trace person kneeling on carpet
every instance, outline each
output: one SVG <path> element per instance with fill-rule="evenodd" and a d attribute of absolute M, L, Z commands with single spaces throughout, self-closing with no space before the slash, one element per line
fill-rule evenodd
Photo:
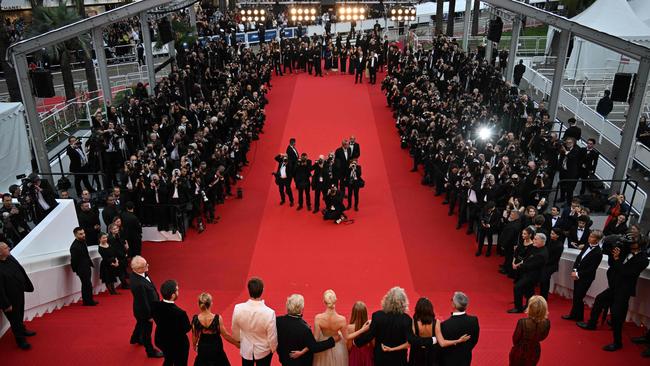
<path fill-rule="evenodd" d="M 326 207 L 323 211 L 323 216 L 324 220 L 334 220 L 338 225 L 342 222 L 348 220 L 344 213 L 345 207 L 343 204 L 343 196 L 339 191 L 336 186 L 331 186 L 327 193 L 326 198 L 325 196 Z"/>

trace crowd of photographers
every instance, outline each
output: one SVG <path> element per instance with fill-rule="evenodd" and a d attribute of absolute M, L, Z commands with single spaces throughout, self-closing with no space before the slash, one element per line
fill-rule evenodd
<path fill-rule="evenodd" d="M 423 184 L 434 186 L 436 196 L 443 195 L 450 216 L 458 212 L 457 230 L 466 225 L 466 234 L 476 234 L 477 246 L 476 256 L 481 256 L 487 240 L 486 257 L 491 255 L 494 235 L 497 235 L 496 253 L 505 257 L 499 271 L 514 280 L 514 308 L 507 312 L 518 313 L 525 311 L 523 300 L 531 297 L 539 285 L 541 295 L 547 298 L 551 276 L 557 271 L 565 246 L 580 250 L 574 265 L 574 310 L 563 319 L 576 321 L 581 328 L 594 330 L 601 310 L 611 307 L 614 342 L 604 347 L 607 352 L 622 348 L 621 331 L 630 297 L 635 296 L 636 281 L 648 264 L 647 236 L 638 224 L 628 226 L 631 210 L 624 195 L 614 192 L 610 195 L 594 175 L 599 156 L 594 139 L 589 139 L 585 148 L 577 145 L 582 133 L 571 118 L 569 128 L 558 134 L 559 126 L 554 126 L 543 104 L 537 105 L 502 77 L 503 65 L 493 66 L 486 62 L 484 51 L 464 53 L 454 40 L 441 36 L 433 40 L 432 50 L 391 48 L 388 53 L 389 74 L 382 83 L 389 105 L 393 110 L 402 147 L 408 149 L 413 159 L 412 171 L 424 170 Z M 599 295 L 590 322 L 582 322 L 583 298 L 595 277 L 602 253 L 609 256 L 608 290 Z M 607 218 L 603 228 L 592 227 L 591 212 L 607 212 Z M 554 183 L 560 185 L 558 205 L 553 205 L 549 199 Z"/>

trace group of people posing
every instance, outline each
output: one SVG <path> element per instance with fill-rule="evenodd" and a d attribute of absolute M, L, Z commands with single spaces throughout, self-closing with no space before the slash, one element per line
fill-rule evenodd
<path fill-rule="evenodd" d="M 347 220 L 345 212 L 353 207 L 355 211 L 359 211 L 359 192 L 365 185 L 359 160 L 361 153 L 361 148 L 354 135 L 342 141 L 341 146 L 326 156 L 321 154 L 316 161 L 312 161 L 305 152 L 299 153 L 295 138 L 291 138 L 285 152 L 276 156 L 277 168 L 273 174 L 279 189 L 280 199 L 280 205 L 284 204 L 288 197 L 290 208 L 295 204 L 291 185 L 294 181 L 298 196 L 298 205 L 297 210 L 302 210 L 305 203 L 308 211 L 312 210 L 311 190 L 314 192 L 313 207 L 313 213 L 322 212 L 324 220 L 333 220 L 338 224 Z M 324 210 L 320 210 L 321 201 L 324 201 Z M 347 196 L 347 206 L 343 201 Z"/>

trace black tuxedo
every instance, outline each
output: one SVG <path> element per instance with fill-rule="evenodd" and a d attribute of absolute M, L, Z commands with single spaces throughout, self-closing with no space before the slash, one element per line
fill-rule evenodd
<path fill-rule="evenodd" d="M 371 56 L 368 61 L 367 63 L 369 71 L 370 83 L 375 85 L 376 81 L 376 77 L 377 69 L 379 63 L 378 60 L 378 56 Z"/>
<path fill-rule="evenodd" d="M 540 248 L 535 247 L 531 248 L 529 255 L 523 258 L 523 263 L 517 268 L 518 277 L 514 285 L 514 300 L 515 308 L 523 311 L 524 308 L 521 298 L 525 296 L 528 300 L 534 293 L 534 289 L 537 283 L 540 281 L 544 267 L 548 260 L 548 251 L 545 246 Z"/>
<path fill-rule="evenodd" d="M 589 234 L 590 236 L 590 230 L 585 227 L 582 236 L 578 238 L 578 230 L 577 226 L 570 229 L 567 236 L 569 249 L 570 248 L 578 249 L 578 246 L 583 245 L 587 245 Z M 571 244 L 576 242 L 576 245 Z"/>
<path fill-rule="evenodd" d="M 614 344 L 622 345 L 622 327 L 625 321 L 628 309 L 630 297 L 636 296 L 636 287 L 639 276 L 649 264 L 647 256 L 642 252 L 628 258 L 628 255 L 621 254 L 618 260 L 614 260 L 613 255 L 608 257 L 609 268 L 607 272 L 608 284 L 608 288 L 596 296 L 594 304 L 590 316 L 589 325 L 595 327 L 602 312 L 607 308 L 611 308 Z"/>
<path fill-rule="evenodd" d="M 289 166 L 291 167 L 292 174 L 293 176 L 293 169 L 294 169 L 299 158 L 299 154 L 296 149 L 291 147 L 291 145 L 288 145 L 286 150 L 286 154 L 288 159 Z"/>
<path fill-rule="evenodd" d="M 546 247 L 548 251 L 548 259 L 542 271 L 540 282 L 540 295 L 547 299 L 549 291 L 550 285 L 550 279 L 553 274 L 558 271 L 559 267 L 559 262 L 564 249 L 564 240 L 561 238 L 557 240 L 551 240 L 549 237 L 546 242 Z"/>
<path fill-rule="evenodd" d="M 587 253 L 590 247 L 588 244 L 584 247 L 574 262 L 573 269 L 578 275 L 578 279 L 574 280 L 573 297 L 573 305 L 569 316 L 578 321 L 582 321 L 584 317 L 584 305 L 583 301 L 591 285 L 595 278 L 597 270 L 602 260 L 602 251 L 600 247 L 596 246 Z"/>
<path fill-rule="evenodd" d="M 152 316 L 151 308 L 153 303 L 159 301 L 159 296 L 155 286 L 150 280 L 136 273 L 132 272 L 129 276 L 130 287 L 133 297 L 133 313 L 136 320 L 136 325 L 131 337 L 131 343 L 139 343 L 144 344 L 147 354 L 151 354 L 155 352 L 151 341 L 152 324 L 151 320 Z"/>
<path fill-rule="evenodd" d="M 311 366 L 313 361 L 313 354 L 326 350 L 335 346 L 334 339 L 331 337 L 323 341 L 317 342 L 312 333 L 309 326 L 301 317 L 289 315 L 284 315 L 276 318 L 276 324 L 278 340 L 277 352 L 282 366 Z M 295 359 L 290 358 L 290 352 L 300 350 L 306 347 L 309 348 L 309 352 L 299 358 Z"/>
<path fill-rule="evenodd" d="M 579 178 L 580 172 L 580 166 L 582 155 L 580 147 L 574 146 L 571 150 L 567 150 L 563 155 L 561 155 L 559 160 L 560 176 L 560 180 L 572 180 L 567 182 L 563 182 L 561 186 L 561 196 L 568 204 L 573 197 L 573 193 L 577 184 L 575 180 Z"/>
<path fill-rule="evenodd" d="M 514 221 L 507 221 L 501 230 L 498 236 L 497 243 L 498 247 L 502 248 L 504 255 L 504 260 L 503 267 L 506 272 L 509 273 L 513 270 L 511 266 L 513 258 L 514 252 L 514 248 L 517 244 L 521 233 L 521 222 L 518 220 Z"/>
<path fill-rule="evenodd" d="M 325 195 L 329 186 L 332 182 L 329 176 L 329 164 L 324 162 L 322 167 L 316 163 L 314 163 L 311 168 L 313 171 L 311 187 L 314 191 L 314 212 L 318 212 L 320 207 L 321 198 L 321 194 Z"/>
<path fill-rule="evenodd" d="M 81 210 L 77 213 L 77 215 L 79 222 L 79 226 L 85 230 L 86 236 L 86 244 L 90 246 L 99 244 L 99 239 L 100 229 L 96 229 L 94 225 L 100 225 L 99 215 L 98 211 L 92 208 L 87 211 Z"/>
<path fill-rule="evenodd" d="M 351 158 L 354 159 L 358 159 L 360 156 L 361 151 L 359 142 L 358 144 L 356 141 L 353 145 L 352 142 L 349 146 L 349 150 L 351 151 Z"/>
<path fill-rule="evenodd" d="M 132 257 L 141 254 L 142 240 L 142 227 L 138 218 L 132 212 L 124 211 L 121 216 L 122 221 L 123 237 L 128 243 L 129 247 L 129 256 Z"/>
<path fill-rule="evenodd" d="M 77 274 L 81 282 L 81 287 L 82 297 L 84 304 L 89 304 L 94 303 L 93 296 L 93 289 L 91 279 L 91 269 L 93 265 L 91 258 L 90 258 L 86 242 L 83 242 L 75 239 L 70 247 L 71 265 L 72 270 Z"/>
<path fill-rule="evenodd" d="M 586 148 L 582 150 L 583 152 L 582 160 L 580 168 L 580 178 L 584 180 L 584 179 L 588 179 L 591 177 L 595 177 L 594 175 L 597 165 L 600 153 L 595 149 L 590 150 Z M 593 183 L 587 182 L 582 182 L 580 193 L 581 195 L 585 193 L 587 186 L 589 186 Z"/>
<path fill-rule="evenodd" d="M 70 173 L 84 173 L 88 172 L 88 157 L 85 153 L 79 144 L 77 149 L 72 147 L 73 146 L 68 145 L 66 149 L 66 153 L 70 161 L 69 168 Z M 79 197 L 82 191 L 81 186 L 82 180 L 86 189 L 92 190 L 92 185 L 89 183 L 87 174 L 80 174 L 74 176 L 75 183 L 75 189 Z"/>
<path fill-rule="evenodd" d="M 345 192 L 345 183 L 347 179 L 349 172 L 349 163 L 352 157 L 349 148 L 345 149 L 342 147 L 340 147 L 335 150 L 334 169 L 333 169 L 340 191 Z"/>
<path fill-rule="evenodd" d="M 458 315 L 453 315 L 449 318 L 441 323 L 441 331 L 445 339 L 449 340 L 453 339 L 457 339 L 466 333 L 472 337 L 466 342 L 462 343 L 455 346 L 444 348 L 442 354 L 442 366 L 470 366 L 472 359 L 472 351 L 478 342 L 480 330 L 478 318 L 467 314 L 462 314 Z"/>
<path fill-rule="evenodd" d="M 556 220 L 554 224 L 553 220 L 553 216 L 551 214 L 547 213 L 548 214 L 544 214 L 545 220 L 544 227 L 545 225 L 546 232 L 550 233 L 551 229 L 556 228 L 560 229 L 560 230 L 564 231 L 568 229 L 567 224 L 565 220 L 560 214 Z M 565 235 L 560 236 L 563 238 L 564 236 Z"/>
<path fill-rule="evenodd" d="M 357 82 L 361 83 L 362 79 L 363 73 L 366 67 L 366 63 L 367 61 L 366 59 L 363 55 L 360 57 L 355 58 L 355 64 L 354 62 L 355 70 L 355 85 Z"/>
<path fill-rule="evenodd" d="M 12 331 L 18 343 L 25 343 L 24 310 L 25 301 L 24 292 L 34 292 L 34 287 L 23 267 L 20 264 L 13 256 L 9 255 L 4 261 L 0 261 L 0 310 L 3 311 L 10 323 Z M 12 311 L 4 311 L 10 307 Z"/>
<path fill-rule="evenodd" d="M 191 329 L 191 325 L 186 312 L 174 304 L 161 301 L 151 303 L 151 313 L 156 325 L 155 338 L 155 344 L 164 354 L 165 359 L 164 365 L 184 366 L 187 365 L 189 353 L 189 342 L 187 334 Z"/>
<path fill-rule="evenodd" d="M 281 203 L 285 203 L 285 192 L 288 197 L 291 204 L 293 204 L 294 200 L 291 188 L 291 182 L 293 175 L 293 169 L 291 163 L 287 158 L 287 162 L 283 162 L 283 158 L 281 155 L 277 155 L 274 159 L 278 162 L 278 166 L 274 175 L 275 177 L 275 181 L 278 186 L 281 199 Z M 282 177 L 282 170 L 284 167 L 284 177 Z"/>
<path fill-rule="evenodd" d="M 360 335 L 354 340 L 354 344 L 358 347 L 365 345 L 374 339 L 374 362 L 375 366 L 407 366 L 407 351 L 403 350 L 392 352 L 383 352 L 382 347 L 382 343 L 392 348 L 409 341 L 411 347 L 416 347 L 427 346 L 433 344 L 432 338 L 424 338 L 418 337 L 413 333 L 412 320 L 408 314 L 390 313 L 386 313 L 383 311 L 378 311 L 372 314 L 372 321 L 368 331 Z"/>
<path fill-rule="evenodd" d="M 295 183 L 298 193 L 298 203 L 299 207 L 303 207 L 303 195 L 306 200 L 307 207 L 311 210 L 310 184 L 311 184 L 310 180 L 311 176 L 312 164 L 311 160 L 307 159 L 306 161 L 301 163 L 300 160 L 296 165 L 294 171 L 295 172 L 294 179 Z"/>

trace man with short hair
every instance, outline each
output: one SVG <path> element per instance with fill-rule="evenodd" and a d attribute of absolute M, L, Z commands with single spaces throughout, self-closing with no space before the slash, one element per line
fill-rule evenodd
<path fill-rule="evenodd" d="M 534 288 L 540 281 L 543 269 L 548 259 L 548 252 L 545 246 L 547 238 L 544 233 L 537 233 L 533 240 L 533 248 L 526 257 L 522 261 L 512 265 L 513 270 L 518 274 L 513 290 L 514 294 L 514 308 L 508 310 L 508 313 L 524 313 L 524 306 L 522 302 L 522 297 L 525 297 L 527 301 L 534 293 Z"/>
<path fill-rule="evenodd" d="M 444 348 L 442 354 L 442 366 L 467 366 L 471 365 L 472 357 L 472 351 L 478 342 L 480 329 L 478 318 L 467 314 L 466 312 L 469 302 L 468 297 L 462 292 L 455 292 L 452 299 L 452 306 L 454 310 L 451 317 L 441 323 L 441 333 L 445 339 L 457 339 L 466 334 L 471 338 L 466 342 L 457 344 L 456 346 Z"/>
<path fill-rule="evenodd" d="M 163 353 L 155 349 L 152 344 L 151 335 L 153 324 L 151 309 L 153 303 L 159 300 L 159 296 L 155 286 L 148 274 L 149 265 L 145 259 L 139 255 L 132 258 L 131 265 L 132 272 L 129 278 L 130 287 L 133 295 L 133 313 L 136 320 L 136 324 L 130 340 L 130 344 L 140 344 L 145 346 L 146 353 L 149 358 L 159 358 L 163 357 Z"/>
<path fill-rule="evenodd" d="M 584 319 L 584 299 L 591 285 L 595 278 L 597 270 L 601 262 L 603 254 L 599 243 L 602 238 L 602 231 L 596 230 L 589 234 L 588 241 L 588 245 L 584 246 L 574 262 L 573 269 L 571 276 L 574 282 L 573 289 L 573 303 L 571 311 L 568 315 L 563 315 L 562 319 L 582 322 Z"/>
<path fill-rule="evenodd" d="M 160 290 L 163 300 L 159 302 L 155 302 L 151 304 L 151 313 L 156 325 L 155 338 L 155 343 L 162 351 L 164 355 L 164 361 L 163 365 L 186 366 L 188 361 L 189 351 L 189 341 L 186 334 L 191 330 L 191 325 L 187 313 L 175 304 L 179 294 L 178 283 L 174 280 L 167 280 L 161 286 Z"/>
<path fill-rule="evenodd" d="M 240 354 L 242 358 L 242 366 L 270 366 L 273 354 L 276 350 L 278 345 L 276 322 L 276 318 L 274 310 L 265 305 L 261 297 L 263 293 L 264 287 L 263 281 L 259 278 L 253 277 L 248 282 L 248 291 L 250 298 L 247 302 L 235 305 L 232 320 L 232 336 L 237 340 L 241 342 L 240 347 Z"/>
<path fill-rule="evenodd" d="M 88 163 L 89 161 L 80 141 L 79 142 L 75 136 L 70 136 L 68 139 L 69 144 L 66 149 L 66 153 L 70 161 L 69 167 L 69 171 L 76 174 L 74 177 L 74 184 L 77 196 L 80 197 L 82 191 L 81 186 L 81 182 L 83 182 L 86 189 L 94 191 L 94 190 L 88 179 L 88 175 L 89 167 Z"/>
<path fill-rule="evenodd" d="M 24 292 L 34 292 L 34 287 L 24 269 L 16 259 L 11 255 L 9 246 L 4 242 L 0 242 L 0 308 L 8 319 L 19 349 L 28 350 L 32 346 L 27 342 L 25 337 L 34 336 L 36 332 L 26 329 L 24 323 L 24 311 L 25 299 Z"/>
<path fill-rule="evenodd" d="M 121 217 L 122 221 L 122 228 L 124 233 L 124 237 L 129 245 L 128 251 L 129 257 L 134 257 L 141 254 L 142 244 L 142 227 L 138 217 L 134 213 L 135 206 L 133 202 L 130 201 L 125 204 L 126 211 L 122 213 Z"/>
<path fill-rule="evenodd" d="M 70 248 L 70 254 L 72 271 L 79 277 L 81 284 L 81 288 L 83 303 L 84 306 L 94 306 L 99 303 L 93 299 L 93 288 L 91 278 L 92 269 L 94 266 L 88 251 L 85 230 L 81 227 L 77 227 L 72 230 L 75 238 Z"/>
<path fill-rule="evenodd" d="M 4 227 L 4 234 L 8 244 L 12 247 L 15 247 L 30 231 L 29 225 L 27 224 L 26 215 L 22 208 L 18 207 L 13 204 L 13 197 L 8 193 L 2 194 L 2 206 L 0 206 L 0 220 L 2 220 Z"/>
<path fill-rule="evenodd" d="M 604 92 L 604 96 L 598 101 L 597 105 L 596 110 L 603 118 L 607 118 L 608 114 L 613 110 L 613 102 L 610 97 L 610 90 L 605 90 Z"/>

